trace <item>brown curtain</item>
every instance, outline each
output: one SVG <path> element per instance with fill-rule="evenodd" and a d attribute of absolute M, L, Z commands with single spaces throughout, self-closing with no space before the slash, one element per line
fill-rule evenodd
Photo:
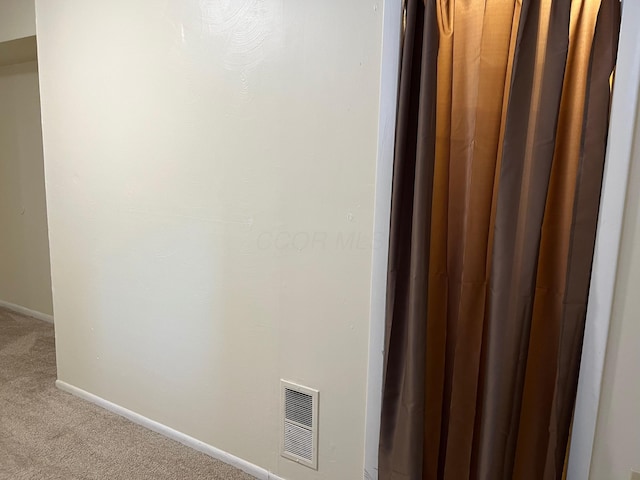
<path fill-rule="evenodd" d="M 616 58 L 620 18 L 620 0 L 408 0 L 402 54 L 392 203 L 383 402 L 379 464 L 380 480 L 443 479 L 447 480 L 558 479 L 562 476 L 576 391 L 609 119 L 610 81 Z"/>

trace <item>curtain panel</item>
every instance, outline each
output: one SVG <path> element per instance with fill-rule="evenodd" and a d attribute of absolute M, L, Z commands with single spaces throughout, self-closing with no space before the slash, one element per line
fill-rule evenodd
<path fill-rule="evenodd" d="M 562 477 L 574 407 L 606 147 L 612 79 L 615 64 L 620 21 L 620 0 L 408 0 L 402 49 L 392 201 L 384 375 L 379 474 L 380 480 L 557 479 Z"/>

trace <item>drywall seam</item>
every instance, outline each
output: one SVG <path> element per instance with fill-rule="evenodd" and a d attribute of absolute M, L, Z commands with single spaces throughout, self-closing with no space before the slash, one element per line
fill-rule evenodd
<path fill-rule="evenodd" d="M 54 322 L 54 317 L 51 315 L 29 309 L 25 307 L 15 304 L 1 300 L 0 301 L 0 306 L 7 309 L 20 314 L 53 324 Z"/>
<path fill-rule="evenodd" d="M 621 30 L 606 161 L 588 305 L 578 388 L 573 424 L 567 476 L 568 480 L 583 480 L 589 477 L 602 384 L 605 356 L 615 290 L 615 283 L 622 231 L 623 218 L 636 120 L 636 108 L 638 101 L 640 78 L 640 51 L 636 47 L 640 42 L 640 31 L 636 26 L 636 20 L 640 14 L 640 2 L 625 2 L 623 6 Z"/>
<path fill-rule="evenodd" d="M 56 380 L 56 387 L 61 390 L 101 407 L 146 428 L 225 463 L 233 466 L 261 480 L 284 480 L 265 469 L 180 432 L 109 401 L 60 380 Z"/>

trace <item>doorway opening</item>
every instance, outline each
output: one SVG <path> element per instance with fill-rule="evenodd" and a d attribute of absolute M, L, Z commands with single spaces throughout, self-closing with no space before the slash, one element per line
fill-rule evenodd
<path fill-rule="evenodd" d="M 32 36 L 0 43 L 0 308 L 52 322 L 53 314 L 44 168 L 36 37 Z"/>

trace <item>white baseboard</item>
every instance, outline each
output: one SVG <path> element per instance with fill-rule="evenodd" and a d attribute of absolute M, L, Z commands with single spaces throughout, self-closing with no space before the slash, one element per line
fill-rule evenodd
<path fill-rule="evenodd" d="M 205 443 L 187 435 L 106 400 L 60 380 L 56 380 L 56 387 L 64 391 L 101 407 L 125 418 L 133 422 L 189 447 L 201 452 L 211 457 L 233 466 L 255 477 L 260 480 L 285 480 L 263 468 Z"/>
<path fill-rule="evenodd" d="M 0 301 L 0 307 L 2 307 L 17 313 L 50 323 L 54 324 L 54 317 L 51 315 L 29 309 L 25 307 L 1 300 Z"/>

